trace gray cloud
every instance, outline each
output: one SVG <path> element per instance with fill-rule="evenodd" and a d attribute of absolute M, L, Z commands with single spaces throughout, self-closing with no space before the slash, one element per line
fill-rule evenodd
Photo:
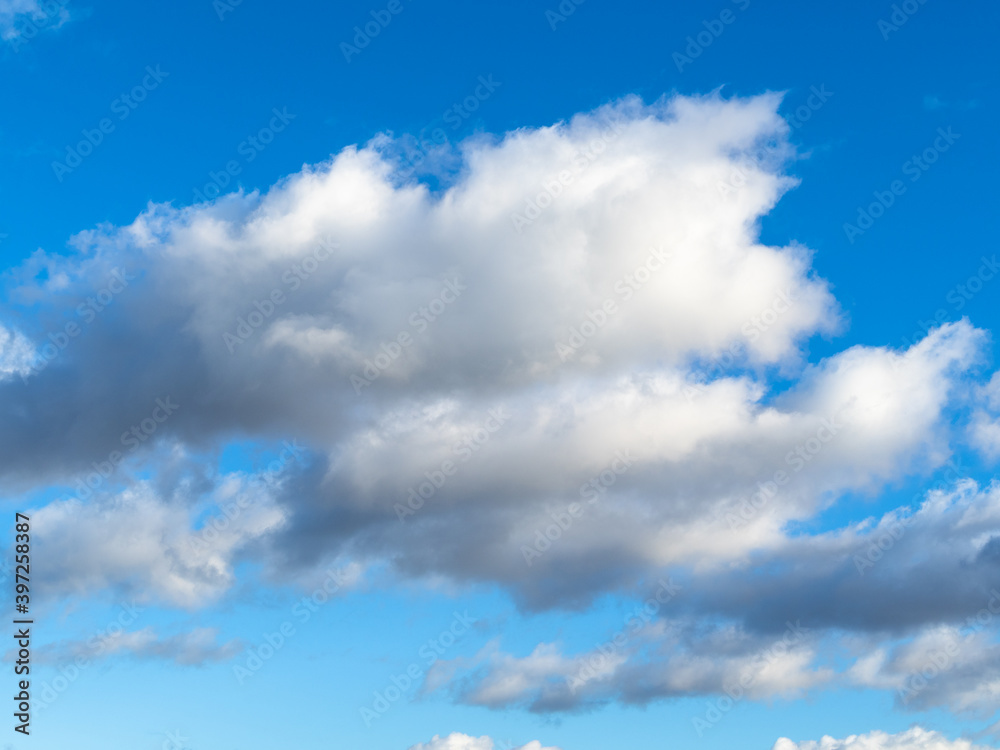
<path fill-rule="evenodd" d="M 85 498 L 54 501 L 35 511 L 34 526 L 47 592 L 68 597 L 111 587 L 185 608 L 216 601 L 233 587 L 238 562 L 253 558 L 269 577 L 305 577 L 333 563 L 390 570 L 394 577 L 501 585 L 526 609 L 586 606 L 601 593 L 635 594 L 644 582 L 674 571 L 692 586 L 676 624 L 623 661 L 591 699 L 632 701 L 713 690 L 793 620 L 814 628 L 897 634 L 975 613 L 995 565 L 995 491 L 971 505 L 958 494 L 932 495 L 881 562 L 861 574 L 853 557 L 886 529 L 861 525 L 810 537 L 789 532 L 851 492 L 877 493 L 898 480 L 938 469 L 991 412 L 990 387 L 969 421 L 954 413 L 962 391 L 975 387 L 988 335 L 966 320 L 942 326 L 905 351 L 858 345 L 806 366 L 808 340 L 842 331 L 844 319 L 826 281 L 813 271 L 808 247 L 763 245 L 757 223 L 793 185 L 780 160 L 792 156 L 776 95 L 743 99 L 677 97 L 646 106 L 633 97 L 557 125 L 468 140 L 459 150 L 461 165 L 438 191 L 402 179 L 383 155 L 385 137 L 292 175 L 264 194 L 234 194 L 194 207 L 151 206 L 130 225 L 82 231 L 65 254 L 39 251 L 7 276 L 10 302 L 0 315 L 0 476 L 17 493 L 74 484 L 111 462 L 116 468 Z M 530 657 L 489 656 L 459 694 L 482 705 L 573 706 L 552 684 L 577 663 L 547 646 Z M 233 440 L 273 445 L 300 440 L 306 459 L 281 468 L 280 481 L 252 490 L 253 476 L 219 469 L 220 453 Z M 827 678 L 803 647 L 786 658 L 772 692 L 806 688 Z M 198 514 L 250 495 L 258 499 L 203 545 Z M 685 666 L 703 676 L 674 684 L 657 678 L 658 665 Z M 699 640 L 686 631 L 701 616 L 722 629 Z M 489 676 L 506 670 L 520 688 L 504 695 Z M 762 164 L 743 157 L 764 143 L 777 158 Z M 700 650 L 725 641 L 734 653 L 717 661 Z M 720 191 L 737 169 L 746 181 L 738 190 Z"/>

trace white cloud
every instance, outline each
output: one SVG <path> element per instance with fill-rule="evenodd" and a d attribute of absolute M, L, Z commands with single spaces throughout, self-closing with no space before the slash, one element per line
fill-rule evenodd
<path fill-rule="evenodd" d="M 808 741 L 796 743 L 786 738 L 779 739 L 771 750 L 989 750 L 985 746 L 973 745 L 968 739 L 949 740 L 938 732 L 925 730 L 917 726 L 904 732 L 892 735 L 878 731 L 862 735 L 852 735 L 844 739 L 837 739 L 827 736 L 818 741 Z"/>
<path fill-rule="evenodd" d="M 646 626 L 637 617 L 593 651 L 567 656 L 557 644 L 541 644 L 524 658 L 499 651 L 498 642 L 492 642 L 474 657 L 437 662 L 429 672 L 425 689 L 434 690 L 447 686 L 459 702 L 495 708 L 523 707 L 536 712 L 569 711 L 618 700 L 624 703 L 643 704 L 663 698 L 729 693 L 735 700 L 791 697 L 832 680 L 833 671 L 815 666 L 815 634 L 795 623 L 775 637 L 754 636 L 735 626 L 708 628 L 703 624 L 674 619 L 655 620 Z"/>
<path fill-rule="evenodd" d="M 551 747 L 542 747 L 538 741 L 533 741 L 515 748 L 509 744 L 496 743 L 491 738 L 484 736 L 478 738 L 456 732 L 443 737 L 436 735 L 427 743 L 419 743 L 412 746 L 407 750 L 559 750 L 559 748 Z"/>
<path fill-rule="evenodd" d="M 207 463 L 231 440 L 301 439 L 313 457 L 206 546 L 193 545 L 193 518 L 227 483 L 212 479 L 175 494 L 128 474 L 125 490 L 84 502 L 57 501 L 35 512 L 35 531 L 51 562 L 47 588 L 58 595 L 115 586 L 183 607 L 214 601 L 232 587 L 237 563 L 252 552 L 267 572 L 306 578 L 332 559 L 389 569 L 397 578 L 499 584 L 525 608 L 580 607 L 605 592 L 633 594 L 638 582 L 677 568 L 698 579 L 675 629 L 646 642 L 654 659 L 629 653 L 584 691 L 588 701 L 714 692 L 791 619 L 863 631 L 918 627 L 975 612 L 973 587 L 986 576 L 987 560 L 968 556 L 987 547 L 996 519 L 956 525 L 957 512 L 924 512 L 911 538 L 934 538 L 938 574 L 904 552 L 862 577 L 851 558 L 871 530 L 853 526 L 834 534 L 790 533 L 847 494 L 867 494 L 944 465 L 967 426 L 956 413 L 957 390 L 970 387 L 988 337 L 965 320 L 942 326 L 905 351 L 858 345 L 805 366 L 808 341 L 840 332 L 844 322 L 828 283 L 811 267 L 811 252 L 794 241 L 771 247 L 759 241 L 759 221 L 794 183 L 781 172 L 788 126 L 777 114 L 777 95 L 749 98 L 677 97 L 646 106 L 633 97 L 560 124 L 464 142 L 458 167 L 437 191 L 401 180 L 378 139 L 282 180 L 265 195 L 236 193 L 193 208 L 152 205 L 129 226 L 81 232 L 69 256 L 36 253 L 12 274 L 10 319 L 30 306 L 36 326 L 22 333 L 42 343 L 120 268 L 130 283 L 51 363 L 24 383 L 0 382 L 0 449 L 5 479 L 36 489 L 88 471 L 166 393 L 182 406 L 136 454 L 136 462 L 171 444 Z M 579 658 L 547 643 L 525 656 L 492 655 L 470 674 L 462 695 L 482 704 L 570 705 L 562 683 Z M 808 688 L 829 678 L 805 643 L 763 671 L 757 689 L 766 696 Z M 953 578 L 940 601 L 889 611 L 883 601 L 918 597 L 913 570 Z M 725 640 L 732 653 L 717 659 L 684 631 L 689 619 L 709 615 L 726 624 L 704 643 Z M 421 484 L 431 492 L 412 516 L 398 512 Z M 745 154 L 768 143 L 776 160 L 752 164 Z M 737 190 L 719 190 L 738 170 L 746 180 Z M 572 503 L 584 512 L 564 522 Z"/>
<path fill-rule="evenodd" d="M 351 148 L 278 184 L 266 196 L 235 194 L 187 210 L 153 205 L 129 227 L 85 231 L 73 240 L 80 253 L 66 257 L 38 252 L 13 273 L 12 300 L 41 309 L 36 339 L 42 341 L 120 268 L 134 280 L 57 357 L 35 375 L 16 404 L 1 397 L 0 447 L 10 459 L 8 474 L 30 486 L 87 471 L 97 445 L 112 445 L 154 398 L 167 393 L 185 407 L 163 427 L 164 435 L 186 445 L 217 445 L 235 435 L 297 437 L 327 464 L 299 481 L 285 539 L 298 538 L 284 557 L 291 564 L 313 563 L 333 550 L 379 561 L 391 556 L 409 573 L 471 574 L 524 586 L 529 582 L 519 544 L 530 539 L 552 506 L 575 499 L 579 485 L 603 470 L 619 450 L 639 457 L 628 478 L 634 513 L 598 508 L 593 519 L 607 525 L 605 542 L 584 529 L 549 557 L 593 557 L 595 543 L 634 566 L 700 558 L 699 549 L 672 549 L 665 536 L 750 488 L 762 471 L 782 466 L 785 454 L 853 398 L 889 398 L 878 435 L 851 434 L 871 449 L 850 473 L 834 455 L 817 463 L 816 482 L 825 490 L 879 481 L 898 472 L 926 441 L 947 387 L 937 354 L 950 361 L 975 345 L 977 334 L 966 325 L 936 335 L 902 371 L 924 398 L 910 414 L 913 429 L 891 431 L 899 396 L 878 380 L 872 393 L 831 393 L 824 373 L 799 405 L 763 406 L 766 367 L 799 368 L 806 339 L 838 330 L 841 316 L 826 282 L 812 273 L 807 248 L 763 246 L 756 237 L 756 222 L 792 184 L 774 164 L 746 166 L 743 153 L 770 140 L 777 155 L 789 152 L 776 94 L 746 99 L 674 98 L 646 106 L 634 97 L 563 123 L 462 144 L 463 167 L 438 195 L 416 184 L 401 184 L 376 147 Z M 442 460 L 455 459 L 455 442 L 475 434 L 493 407 L 510 413 L 512 419 L 409 526 L 399 524 L 396 507 Z M 719 377 L 695 400 L 686 395 L 693 371 L 736 343 L 755 377 Z M 516 541 L 468 568 L 466 540 L 448 530 L 474 510 L 483 532 Z M 730 555 L 775 537 L 782 519 L 761 517 L 761 522 Z M 817 503 L 804 482 L 801 500 L 787 505 L 787 514 L 808 513 Z M 566 597 L 588 597 L 598 590 L 570 580 Z M 747 183 L 737 191 L 719 191 L 737 168 Z M 539 198 L 554 178 L 562 185 L 548 201 Z M 420 537 L 431 523 L 447 541 Z M 133 501 L 104 514 L 135 514 Z M 356 393 L 357 377 L 373 381 Z"/>
<path fill-rule="evenodd" d="M 106 499 L 85 502 L 75 499 L 55 501 L 35 512 L 32 523 L 37 546 L 45 551 L 47 563 L 43 575 L 43 590 L 46 595 L 81 595 L 112 586 L 143 601 L 158 600 L 185 607 L 201 605 L 218 598 L 234 581 L 233 567 L 238 554 L 249 544 L 281 527 L 285 520 L 285 512 L 274 504 L 269 488 L 237 475 L 223 478 L 207 502 L 194 507 L 177 498 L 162 498 L 150 482 L 143 481 Z M 192 529 L 194 511 L 209 512 L 204 526 Z"/>
<path fill-rule="evenodd" d="M 153 205 L 128 228 L 86 231 L 73 240 L 80 253 L 66 257 L 37 253 L 15 272 L 11 298 L 41 308 L 39 341 L 120 268 L 134 280 L 14 401 L 1 398 L 0 447 L 9 458 L 8 473 L 30 485 L 90 469 L 96 445 L 115 445 L 120 434 L 166 392 L 184 407 L 161 429 L 181 445 L 218 445 L 234 435 L 296 437 L 315 451 L 317 462 L 278 498 L 286 524 L 266 527 L 289 569 L 349 555 L 364 563 L 391 562 L 403 576 L 440 575 L 500 582 L 531 607 L 578 603 L 667 565 L 724 565 L 784 544 L 786 523 L 810 518 L 844 492 L 870 492 L 909 473 L 939 466 L 949 456 L 949 437 L 941 425 L 953 389 L 980 354 L 986 336 L 964 321 L 944 326 L 905 352 L 857 346 L 802 370 L 803 345 L 810 336 L 837 331 L 841 317 L 826 282 L 812 272 L 807 248 L 764 246 L 755 235 L 757 221 L 791 184 L 776 163 L 748 165 L 742 154 L 767 141 L 778 155 L 789 153 L 776 95 L 746 99 L 676 98 L 645 106 L 634 97 L 558 125 L 463 143 L 463 167 L 437 195 L 416 184 L 401 184 L 376 147 L 351 148 L 278 184 L 266 196 L 235 194 L 187 210 Z M 93 523 L 140 523 L 156 541 L 135 552 L 159 572 L 151 590 L 193 603 L 230 582 L 227 564 L 208 560 L 198 584 L 172 558 L 186 522 L 182 512 L 137 497 L 95 508 L 52 506 L 68 537 L 86 535 Z M 635 457 L 620 481 L 530 567 L 524 552 L 620 453 Z M 401 504 L 448 460 L 460 467 L 412 519 L 398 520 Z M 781 496 L 734 528 L 729 522 L 758 486 L 784 474 Z M 510 416 L 486 445 L 459 446 L 477 434 L 492 408 Z M 742 346 L 738 371 L 704 369 L 736 344 Z M 528 209 L 554 177 L 562 185 L 537 213 Z M 771 390 L 772 366 L 796 383 L 782 395 Z M 720 191 L 735 168 L 747 176 L 741 189 Z M 535 218 L 527 226 L 511 221 L 526 212 Z M 372 382 L 356 393 L 359 376 Z"/>
<path fill-rule="evenodd" d="M 988 607 L 983 607 L 985 626 L 970 618 L 972 625 L 964 627 L 939 626 L 926 629 L 910 639 L 892 644 L 885 644 L 858 660 L 848 674 L 857 685 L 894 691 L 897 707 L 915 711 L 944 707 L 955 713 L 984 717 L 992 716 L 1000 707 L 1000 680 L 997 676 L 1000 665 L 1000 647 L 995 638 L 997 630 L 995 619 L 1000 612 L 1000 595 L 995 590 Z"/>
<path fill-rule="evenodd" d="M 31 371 L 35 356 L 34 348 L 29 340 L 16 330 L 11 330 L 0 324 L 0 382 L 15 376 L 27 376 Z"/>

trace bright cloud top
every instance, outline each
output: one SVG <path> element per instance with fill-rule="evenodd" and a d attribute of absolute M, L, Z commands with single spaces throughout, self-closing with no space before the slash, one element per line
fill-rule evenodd
<path fill-rule="evenodd" d="M 719 691 L 766 650 L 789 621 L 868 632 L 888 626 L 839 605 L 837 592 L 860 592 L 857 601 L 916 594 L 893 577 L 921 564 L 903 554 L 863 577 L 852 559 L 872 530 L 852 527 L 836 534 L 790 535 L 790 524 L 813 519 L 847 493 L 868 493 L 945 464 L 957 442 L 975 434 L 987 451 L 996 387 L 976 380 L 988 336 L 966 320 L 941 326 L 904 351 L 857 345 L 805 366 L 809 339 L 836 334 L 845 323 L 827 283 L 814 272 L 808 247 L 762 245 L 758 222 L 794 183 L 782 171 L 791 151 L 775 94 L 744 99 L 678 97 L 647 106 L 633 97 L 557 125 L 467 140 L 438 192 L 401 178 L 380 138 L 282 180 L 265 195 L 237 193 L 194 207 L 151 206 L 129 226 L 81 232 L 67 256 L 39 251 L 14 272 L 0 340 L 0 440 L 8 481 L 29 490 L 57 482 L 93 497 L 56 500 L 35 512 L 34 530 L 49 566 L 40 573 L 51 596 L 74 596 L 113 588 L 181 607 L 202 607 L 231 591 L 240 562 L 254 560 L 269 574 L 307 575 L 337 562 L 392 571 L 394 578 L 499 584 L 525 609 L 584 606 L 602 593 L 636 594 L 640 583 L 677 570 L 698 584 L 676 603 L 677 620 L 653 625 L 580 691 L 567 686 L 586 659 L 544 642 L 527 656 L 485 651 L 453 693 L 480 706 L 526 705 L 540 710 Z M 998 525 L 993 515 L 962 525 L 956 506 L 922 508 L 913 537 L 935 538 L 946 564 L 973 572 L 940 609 L 913 608 L 891 627 L 914 628 L 978 611 L 989 559 L 958 557 L 985 548 Z M 798 640 L 761 670 L 750 696 L 792 693 L 831 681 L 829 670 L 814 663 L 819 637 Z M 279 482 L 218 471 L 217 454 L 234 439 L 273 443 L 299 439 L 309 457 L 281 467 Z M 254 500 L 211 536 L 202 527 L 205 508 L 224 509 L 245 495 Z M 953 420 L 957 388 L 982 388 L 979 410 Z M 691 618 L 718 617 L 711 630 L 692 631 Z"/>

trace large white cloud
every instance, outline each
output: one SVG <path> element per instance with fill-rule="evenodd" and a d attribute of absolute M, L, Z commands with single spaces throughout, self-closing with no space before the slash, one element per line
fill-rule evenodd
<path fill-rule="evenodd" d="M 669 570 L 683 570 L 696 585 L 681 603 L 677 628 L 649 640 L 648 659 L 630 653 L 589 699 L 634 699 L 714 690 L 799 615 L 813 628 L 910 629 L 971 614 L 986 563 L 976 557 L 972 583 L 951 585 L 943 606 L 906 609 L 893 623 L 879 597 L 916 596 L 894 578 L 920 566 L 904 555 L 863 577 L 853 568 L 852 547 L 867 542 L 870 529 L 853 526 L 834 535 L 790 534 L 789 524 L 812 519 L 847 493 L 869 493 L 942 466 L 975 426 L 955 416 L 956 391 L 971 387 L 988 337 L 966 320 L 940 327 L 905 351 L 858 345 L 806 366 L 809 340 L 841 331 L 845 322 L 807 247 L 763 245 L 758 222 L 794 183 L 783 173 L 788 127 L 777 113 L 779 96 L 675 98 L 647 106 L 633 97 L 553 126 L 469 139 L 438 190 L 402 179 L 380 138 L 282 180 L 265 195 L 236 193 L 187 209 L 153 204 L 126 228 L 104 227 L 78 234 L 67 254 L 39 251 L 11 274 L 10 304 L 0 315 L 0 476 L 20 491 L 73 483 L 116 450 L 131 450 L 123 469 L 88 499 L 49 503 L 34 514 L 46 589 L 59 596 L 113 586 L 183 607 L 214 601 L 232 586 L 239 561 L 252 558 L 268 572 L 300 576 L 337 560 L 389 568 L 397 577 L 499 583 L 526 608 L 579 607 L 605 592 L 630 593 Z M 310 455 L 207 545 L 194 545 L 199 512 L 247 492 L 245 476 L 229 477 L 215 466 L 220 450 L 233 439 L 272 443 L 300 439 Z M 579 658 L 545 644 L 530 656 L 490 656 L 458 693 L 479 704 L 572 704 L 552 687 Z M 952 514 L 925 513 L 927 536 L 941 541 L 950 576 L 989 539 L 997 519 L 983 517 L 974 539 Z M 759 684 L 761 695 L 804 689 L 828 679 L 806 643 L 783 657 Z M 174 451 L 201 468 L 200 480 L 178 483 L 158 457 Z M 703 642 L 687 638 L 685 617 L 719 616 L 719 631 Z M 729 658 L 713 661 L 702 651 L 722 638 L 733 648 Z M 158 398 L 181 405 L 165 422 L 154 417 Z M 860 590 L 868 616 L 837 594 Z M 662 663 L 692 679 L 656 679 Z M 144 478 L 142 460 L 156 457 L 159 472 Z M 670 658 L 671 638 L 687 649 Z"/>
<path fill-rule="evenodd" d="M 768 364 L 796 374 L 808 336 L 836 331 L 841 321 L 827 284 L 809 269 L 809 252 L 800 246 L 768 247 L 756 241 L 756 222 L 792 183 L 779 172 L 788 127 L 776 113 L 776 95 L 748 99 L 674 98 L 648 107 L 633 98 L 558 125 L 463 144 L 463 168 L 435 195 L 421 184 L 401 184 L 377 148 L 347 149 L 330 162 L 289 177 L 264 196 L 236 194 L 186 210 L 154 205 L 130 226 L 81 233 L 67 258 L 39 252 L 15 273 L 14 299 L 41 308 L 36 373 L 0 389 L 5 474 L 29 486 L 86 470 L 98 445 L 111 447 L 165 395 L 183 406 L 155 437 L 209 449 L 235 435 L 301 438 L 316 453 L 315 467 L 288 488 L 283 560 L 291 566 L 315 564 L 332 555 L 392 560 L 400 572 L 501 581 L 532 607 L 580 601 L 656 567 L 740 560 L 753 550 L 782 544 L 784 523 L 809 517 L 845 491 L 872 491 L 914 469 L 938 466 L 948 455 L 948 438 L 938 429 L 954 383 L 978 356 L 984 335 L 964 322 L 943 327 L 905 353 L 856 346 L 798 374 L 798 384 L 780 396 L 769 391 Z M 786 477 L 780 497 L 734 529 L 729 521 L 758 485 Z M 584 500 L 584 516 L 535 561 L 554 518 Z M 630 457 L 606 503 L 579 489 L 621 463 Z M 779 158 L 749 165 L 742 155 L 764 144 Z M 53 507 L 48 515 L 77 519 L 97 510 Z M 746 180 L 738 190 L 719 190 L 736 169 Z M 735 370 L 713 366 L 733 350 L 740 352 Z M 134 500 L 100 514 L 136 515 Z M 67 317 L 79 332 L 65 336 Z"/>

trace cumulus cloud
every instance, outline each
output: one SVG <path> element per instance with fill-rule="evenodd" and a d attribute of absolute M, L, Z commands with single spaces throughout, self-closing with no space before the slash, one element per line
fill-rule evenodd
<path fill-rule="evenodd" d="M 436 735 L 427 743 L 419 743 L 412 746 L 407 750 L 501 750 L 505 748 L 512 750 L 560 750 L 555 747 L 544 747 L 537 741 L 533 741 L 515 748 L 508 744 L 495 743 L 491 738 L 484 736 L 478 738 L 456 732 L 443 737 Z"/>
<path fill-rule="evenodd" d="M 746 99 L 676 98 L 648 106 L 632 98 L 560 124 L 463 144 L 464 167 L 440 193 L 400 180 L 376 147 L 351 148 L 280 183 L 265 196 L 236 194 L 185 210 L 153 205 L 130 226 L 83 232 L 68 258 L 38 252 L 16 271 L 12 298 L 43 311 L 33 319 L 39 341 L 77 315 L 82 332 L 62 349 L 41 345 L 29 382 L 0 385 L 4 474 L 28 486 L 82 470 L 94 461 L 95 446 L 115 446 L 165 393 L 183 406 L 156 435 L 195 448 L 213 448 L 234 436 L 302 438 L 318 458 L 280 493 L 284 525 L 270 525 L 278 561 L 292 571 L 336 556 L 390 562 L 401 575 L 496 581 L 510 588 L 526 607 L 577 605 L 657 567 L 726 563 L 783 543 L 785 523 L 810 517 L 845 491 L 871 491 L 911 471 L 940 465 L 948 455 L 948 438 L 939 428 L 954 384 L 978 357 L 985 336 L 965 321 L 944 326 L 905 352 L 855 346 L 799 373 L 797 385 L 781 394 L 770 393 L 768 372 L 799 367 L 807 337 L 837 330 L 841 319 L 827 284 L 810 270 L 807 248 L 762 246 L 755 238 L 756 221 L 790 185 L 777 164 L 747 163 L 742 154 L 763 142 L 783 154 L 787 124 L 776 114 L 777 96 Z M 83 536 L 92 517 L 115 528 L 114 514 L 158 528 L 168 515 L 147 499 L 130 498 L 115 509 L 53 506 L 41 517 Z M 198 586 L 181 595 L 171 543 L 143 546 L 143 555 L 163 560 L 152 590 L 194 602 Z M 782 480 L 782 495 L 736 529 L 728 522 L 756 489 Z M 550 525 L 574 502 L 583 502 L 585 515 L 539 558 Z M 581 489 L 607 473 L 620 455 L 630 457 L 614 488 Z M 741 354 L 735 370 L 713 367 L 736 343 Z M 719 190 L 737 168 L 746 181 L 738 190 Z M 212 563 L 204 580 L 227 580 L 222 567 Z M 183 517 L 174 511 L 174 531 L 156 537 L 183 536 Z"/>
<path fill-rule="evenodd" d="M 234 580 L 233 566 L 241 553 L 256 540 L 282 526 L 286 513 L 274 503 L 268 486 L 235 474 L 221 479 L 217 488 L 202 502 L 191 505 L 176 497 L 163 498 L 147 480 L 106 498 L 85 502 L 75 498 L 52 502 L 33 514 L 33 530 L 37 543 L 47 551 L 45 561 L 39 569 L 39 579 L 45 596 L 85 595 L 109 587 L 143 601 L 156 600 L 187 608 L 209 602 L 225 592 Z M 196 528 L 195 521 L 198 514 L 208 514 L 204 522 Z"/>
<path fill-rule="evenodd" d="M 683 695 L 737 693 L 750 699 L 793 694 L 828 685 L 856 685 L 893 691 L 898 707 L 911 711 L 943 706 L 953 711 L 989 715 L 999 708 L 996 676 L 1000 647 L 996 643 L 1000 595 L 995 583 L 1000 551 L 1000 484 L 981 489 L 968 479 L 953 489 L 932 491 L 915 507 L 904 507 L 833 532 L 789 538 L 771 550 L 756 553 L 748 566 L 715 566 L 687 572 L 685 586 L 662 607 L 652 598 L 601 645 L 589 652 L 568 654 L 556 643 L 541 644 L 525 657 L 503 652 L 496 641 L 477 656 L 437 663 L 428 676 L 427 690 L 448 689 L 462 702 L 497 708 L 518 705 L 540 712 L 584 709 L 613 700 L 636 703 Z M 840 646 L 855 654 L 855 662 L 839 673 L 822 663 L 830 642 L 821 639 L 837 632 L 868 634 L 844 639 Z M 705 617 L 728 618 L 730 625 L 707 627 Z"/>
<path fill-rule="evenodd" d="M 208 441 L 236 431 L 300 434 L 330 449 L 377 416 L 390 417 L 410 403 L 434 411 L 447 393 L 470 415 L 491 396 L 516 397 L 538 387 L 591 381 L 598 393 L 626 373 L 676 368 L 747 340 L 742 328 L 766 310 L 775 317 L 746 347 L 749 364 L 795 361 L 807 336 L 834 330 L 840 320 L 826 283 L 809 272 L 809 252 L 800 246 L 766 247 L 754 238 L 754 222 L 788 186 L 784 177 L 757 168 L 737 195 L 721 196 L 717 186 L 734 168 L 736 156 L 763 139 L 782 138 L 787 126 L 776 113 L 776 96 L 745 100 L 679 99 L 648 107 L 633 99 L 551 128 L 518 131 L 496 142 L 473 141 L 465 146 L 465 169 L 441 195 L 418 184 L 396 185 L 390 166 L 372 148 L 346 150 L 329 162 L 294 175 L 263 196 L 238 194 L 186 210 L 154 205 L 129 227 L 84 232 L 73 241 L 78 252 L 67 257 L 37 253 L 18 270 L 11 294 L 18 302 L 43 308 L 27 322 L 40 343 L 82 309 L 84 332 L 53 358 L 44 352 L 25 396 L 27 411 L 39 411 L 37 398 L 58 399 L 49 418 L 62 428 L 84 422 L 89 428 L 86 442 L 73 430 L 45 430 L 45 440 L 64 433 L 56 450 L 40 451 L 41 434 L 20 418 L 17 457 L 5 469 L 38 477 L 88 459 L 95 438 L 112 443 L 155 395 L 171 394 L 179 403 L 197 404 L 172 425 L 186 440 Z M 533 223 L 517 233 L 511 220 L 561 170 L 573 178 Z M 109 285 L 115 271 L 137 278 L 97 312 L 85 302 Z M 590 151 L 611 124 L 619 130 L 598 155 Z M 796 301 L 780 316 L 772 309 L 781 294 Z M 372 381 L 358 397 L 352 375 Z M 402 350 L 384 367 L 383 346 Z M 2 440 L 16 450 L 13 424 Z M 400 333 L 410 334 L 411 345 L 396 344 Z M 124 393 L 117 380 L 128 375 L 130 387 Z"/>
<path fill-rule="evenodd" d="M 890 735 L 884 732 L 876 731 L 862 735 L 852 735 L 844 739 L 837 739 L 827 736 L 818 741 L 806 741 L 797 743 L 785 738 L 779 739 L 771 750 L 989 750 L 983 746 L 973 745 L 968 739 L 949 740 L 938 732 L 926 730 L 918 726 L 904 732 Z"/>
<path fill-rule="evenodd" d="M 857 685 L 894 691 L 896 704 L 901 709 L 917 711 L 944 707 L 956 713 L 979 717 L 991 717 L 1000 707 L 1000 681 L 997 676 L 1000 665 L 1000 645 L 996 641 L 996 615 L 1000 613 L 1000 593 L 995 592 L 988 606 L 983 608 L 984 619 L 970 618 L 971 624 L 962 628 L 943 626 L 926 629 L 910 639 L 892 644 L 882 644 L 870 650 L 851 667 L 849 675 Z"/>
<path fill-rule="evenodd" d="M 665 619 L 643 626 L 637 617 L 634 626 L 630 624 L 592 651 L 569 656 L 556 643 L 542 644 L 522 658 L 501 651 L 494 641 L 475 657 L 437 662 L 428 675 L 428 687 L 447 684 L 459 702 L 496 708 L 523 707 L 536 712 L 570 711 L 593 707 L 613 700 L 642 705 L 662 698 L 729 693 L 735 700 L 793 696 L 832 679 L 832 670 L 813 667 L 815 636 L 798 623 L 790 623 L 786 633 L 775 639 L 752 635 L 735 626 L 709 627 L 702 623 Z"/>
<path fill-rule="evenodd" d="M 293 520 L 285 532 L 303 558 L 318 551 L 307 535 L 339 539 L 365 555 L 391 548 L 397 570 L 406 575 L 448 575 L 467 580 L 493 580 L 510 588 L 525 606 L 535 608 L 582 603 L 597 593 L 621 587 L 646 572 L 676 565 L 705 566 L 747 561 L 753 551 L 784 547 L 786 523 L 811 517 L 845 491 L 874 491 L 893 478 L 943 462 L 948 453 L 939 424 L 955 375 L 976 358 L 982 336 L 962 322 L 940 329 L 906 353 L 860 348 L 836 356 L 808 373 L 801 386 L 765 405 L 761 386 L 748 378 L 721 378 L 691 397 L 684 379 L 674 371 L 639 371 L 613 378 L 576 380 L 493 398 L 477 409 L 454 397 L 439 398 L 416 411 L 391 410 L 342 445 L 322 479 L 296 489 L 327 498 L 328 512 Z M 464 446 L 486 422 L 491 407 L 508 417 L 474 452 Z M 742 509 L 761 486 L 773 499 L 747 515 Z M 432 486 L 449 460 L 458 469 L 439 489 Z M 398 469 L 390 474 L 377 469 L 387 464 Z M 574 503 L 577 517 L 566 520 Z"/>
<path fill-rule="evenodd" d="M 688 603 L 697 611 L 711 611 L 730 617 L 739 617 L 756 629 L 771 631 L 782 628 L 786 620 L 799 618 L 810 627 L 898 633 L 917 627 L 964 622 L 988 606 L 1000 607 L 1000 598 L 993 594 L 1000 557 L 1000 485 L 994 482 L 983 489 L 967 478 L 946 489 L 930 491 L 912 506 L 889 511 L 879 519 L 870 519 L 828 532 L 787 538 L 769 550 L 757 551 L 748 565 L 697 575 L 681 604 Z"/>
<path fill-rule="evenodd" d="M 938 500 L 915 514 L 916 524 L 877 568 L 860 574 L 853 555 L 884 531 L 876 523 L 813 536 L 789 531 L 849 494 L 866 494 L 945 465 L 965 424 L 955 414 L 956 390 L 971 387 L 988 337 L 966 320 L 941 326 L 904 351 L 858 345 L 807 365 L 810 339 L 838 334 L 845 322 L 828 284 L 812 267 L 812 252 L 792 239 L 777 247 L 760 242 L 759 221 L 794 184 L 782 170 L 791 153 L 776 94 L 749 98 L 675 97 L 647 105 L 632 97 L 554 125 L 467 140 L 437 190 L 403 177 L 381 138 L 283 179 L 264 195 L 236 193 L 196 206 L 150 205 L 131 225 L 82 231 L 65 255 L 39 251 L 11 273 L 0 372 L 31 372 L 0 381 L 0 472 L 8 486 L 29 490 L 74 480 L 124 445 L 132 449 L 119 484 L 84 500 L 58 500 L 35 511 L 34 522 L 47 589 L 61 596 L 112 587 L 188 608 L 214 601 L 233 585 L 237 563 L 250 556 L 270 573 L 307 578 L 332 560 L 392 570 L 396 577 L 500 584 L 526 609 L 582 607 L 604 592 L 633 594 L 641 582 L 678 570 L 698 585 L 678 604 L 677 621 L 660 623 L 576 695 L 566 695 L 565 680 L 581 659 L 547 643 L 525 657 L 490 653 L 459 677 L 461 698 L 486 705 L 572 706 L 576 702 L 633 701 L 720 689 L 792 622 L 869 631 L 926 626 L 975 611 L 978 588 L 989 576 L 994 490 L 977 510 Z M 216 476 L 217 456 L 234 439 L 274 443 L 299 439 L 311 455 L 206 544 L 196 544 L 200 511 L 239 495 L 247 478 Z M 828 680 L 807 642 L 790 650 L 761 674 L 759 695 L 801 690 Z M 202 479 L 177 492 L 168 467 L 139 477 L 141 461 L 173 448 L 203 465 Z M 937 604 L 905 582 L 923 575 L 947 585 Z M 182 407 L 161 424 L 153 409 L 168 396 Z M 916 540 L 934 540 L 933 564 L 916 555 Z M 694 636 L 690 624 L 706 615 L 719 630 Z M 707 644 L 725 644 L 725 656 L 712 658 Z M 57 347 L 69 320 L 79 329 Z M 773 159 L 747 159 L 762 147 Z"/>

